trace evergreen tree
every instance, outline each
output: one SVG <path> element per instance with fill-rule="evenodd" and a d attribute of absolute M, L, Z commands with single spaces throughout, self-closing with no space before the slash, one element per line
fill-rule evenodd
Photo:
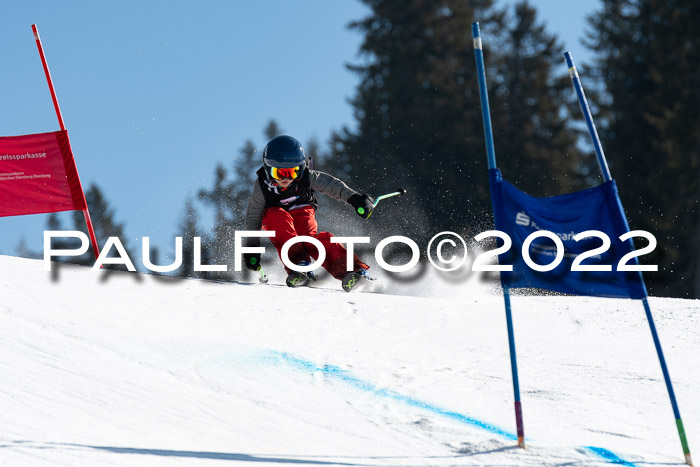
<path fill-rule="evenodd" d="M 631 228 L 651 231 L 659 242 L 653 254 L 642 257 L 642 261 L 659 265 L 659 272 L 645 274 L 652 294 L 700 297 L 700 210 L 698 205 L 700 197 L 700 117 L 700 89 L 696 83 L 700 70 L 700 32 L 693 23 L 700 15 L 700 3 L 690 0 L 604 0 L 600 9 L 589 18 L 591 29 L 586 44 L 596 52 L 595 67 L 608 95 L 600 103 L 599 133 L 613 174 L 617 179 L 623 204 L 629 217 Z"/>
<path fill-rule="evenodd" d="M 98 245 L 102 248 L 110 237 L 118 237 L 134 265 L 138 268 L 133 252 L 125 235 L 124 224 L 116 220 L 114 211 L 100 188 L 93 182 L 85 194 Z M 86 253 L 78 257 L 74 256 L 60 257 L 55 260 L 66 262 L 91 266 L 96 262 L 91 246 Z M 70 230 L 81 231 L 88 234 L 86 222 L 82 212 L 74 211 L 72 214 L 73 226 Z M 60 239 L 56 238 L 52 244 L 53 248 L 77 249 L 81 245 L 78 239 Z M 47 220 L 47 230 L 64 230 L 57 214 L 51 214 Z M 105 268 L 121 270 L 126 270 L 126 266 L 116 265 L 104 265 Z M 116 249 L 112 249 L 108 257 L 118 257 Z"/>
<path fill-rule="evenodd" d="M 233 159 L 232 170 L 227 170 L 221 163 L 216 166 L 214 184 L 211 189 L 203 189 L 199 191 L 199 199 L 207 205 L 214 209 L 214 220 L 213 231 L 203 239 L 203 247 L 213 264 L 230 265 L 228 273 L 211 273 L 207 277 L 229 280 L 234 276 L 231 267 L 234 263 L 234 236 L 236 230 L 244 230 L 247 207 L 253 185 L 256 179 L 255 173 L 261 164 L 261 154 L 255 149 L 255 145 L 251 140 L 247 140 L 241 149 L 238 156 Z M 280 128 L 275 121 L 271 120 L 266 126 L 263 132 L 268 140 L 280 133 Z"/>
<path fill-rule="evenodd" d="M 469 206 L 478 211 L 489 208 L 483 139 L 474 137 L 482 132 L 471 36 L 469 26 L 477 10 L 483 12 L 491 6 L 491 1 L 436 1 L 413 0 L 401 2 L 386 0 L 365 0 L 373 13 L 365 19 L 351 23 L 350 27 L 363 33 L 365 38 L 360 50 L 365 59 L 363 64 L 348 67 L 362 78 L 353 103 L 357 123 L 357 131 L 345 130 L 334 137 L 333 148 L 339 155 L 336 161 L 341 176 L 349 177 L 352 185 L 376 195 L 402 187 L 407 189 L 413 209 L 387 221 L 418 238 L 427 237 L 433 228 L 450 227 L 464 223 Z"/>
<path fill-rule="evenodd" d="M 320 163 L 323 156 L 321 153 L 321 148 L 319 142 L 314 138 L 313 138 L 304 144 L 305 151 L 307 156 L 310 160 L 311 167 L 318 170 L 315 166 Z"/>
<path fill-rule="evenodd" d="M 232 256 L 235 229 L 233 225 L 238 213 L 232 209 L 233 203 L 233 182 L 228 179 L 228 172 L 220 162 L 216 167 L 214 185 L 210 190 L 203 189 L 199 191 L 199 199 L 204 203 L 214 209 L 214 220 L 213 231 L 207 236 L 206 243 L 209 255 L 215 264 L 229 264 L 229 260 Z M 218 279 L 230 279 L 232 274 L 219 273 L 212 276 Z"/>
<path fill-rule="evenodd" d="M 568 112 L 567 102 L 576 103 L 563 57 L 564 48 L 553 34 L 547 33 L 543 24 L 538 21 L 535 8 L 526 1 L 521 1 L 515 5 L 499 40 L 501 44 L 496 62 L 492 91 L 505 104 L 502 111 L 495 112 L 493 119 L 494 136 L 497 161 L 506 178 L 518 185 L 520 189 L 537 196 L 549 196 L 581 188 L 583 184 L 583 164 L 576 145 L 579 135 L 571 126 L 572 115 Z"/>
<path fill-rule="evenodd" d="M 332 138 L 332 150 L 338 154 L 332 161 L 339 174 L 351 176 L 354 184 L 375 194 L 394 190 L 401 186 L 408 189 L 412 204 L 420 208 L 393 221 L 419 239 L 430 238 L 437 231 L 462 227 L 468 232 L 477 233 L 489 224 L 490 203 L 480 104 L 470 25 L 475 20 L 480 20 L 484 34 L 484 54 L 491 88 L 490 96 L 492 120 L 495 128 L 498 161 L 506 174 L 515 173 L 515 180 L 540 195 L 577 186 L 578 156 L 575 147 L 576 136 L 565 121 L 565 96 L 570 99 L 570 90 L 564 94 L 565 81 L 552 71 L 554 65 L 561 69 L 560 49 L 555 37 L 546 33 L 536 21 L 534 9 L 526 3 L 520 3 L 508 23 L 505 12 L 495 9 L 492 1 L 411 0 L 405 3 L 386 0 L 365 0 L 372 9 L 370 16 L 349 26 L 365 34 L 361 50 L 365 62 L 349 67 L 362 78 L 353 103 L 358 130 L 345 129 Z"/>
<path fill-rule="evenodd" d="M 207 272 L 194 271 L 194 237 L 200 237 L 200 241 L 203 233 L 200 230 L 198 223 L 199 216 L 192 200 L 188 199 L 185 203 L 185 207 L 178 235 L 182 237 L 183 245 L 183 261 L 182 265 L 177 271 L 178 277 L 197 277 L 208 278 Z M 202 241 L 201 246 L 201 264 L 209 264 L 209 251 Z"/>
<path fill-rule="evenodd" d="M 282 133 L 280 127 L 275 120 L 270 120 L 266 126 L 263 132 L 266 139 L 266 142 L 279 135 Z"/>
<path fill-rule="evenodd" d="M 234 223 L 234 227 L 239 230 L 244 230 L 245 215 L 250 197 L 252 188 L 257 178 L 255 174 L 256 170 L 261 164 L 261 153 L 257 151 L 253 142 L 248 139 L 240 151 L 239 156 L 236 160 L 233 171 L 235 183 L 232 193 L 232 203 L 234 212 L 238 214 Z"/>

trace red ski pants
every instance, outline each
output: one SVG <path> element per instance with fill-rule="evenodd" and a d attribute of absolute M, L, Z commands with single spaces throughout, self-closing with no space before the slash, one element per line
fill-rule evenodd
<path fill-rule="evenodd" d="M 311 206 L 305 206 L 291 211 L 287 211 L 279 207 L 271 207 L 266 209 L 263 218 L 262 230 L 275 231 L 276 235 L 270 239 L 273 245 L 281 256 L 282 246 L 290 239 L 297 236 L 310 236 L 320 241 L 326 252 L 326 258 L 322 265 L 335 279 L 342 279 L 346 272 L 347 249 L 341 243 L 331 243 L 332 234 L 328 232 L 317 232 L 318 227 L 315 215 L 315 209 Z M 297 265 L 300 261 L 309 261 L 312 257 L 315 261 L 319 255 L 317 248 L 311 243 L 301 242 L 293 245 L 288 252 L 289 260 Z M 370 268 L 355 255 L 353 268 Z M 285 267 L 289 273 L 289 269 Z"/>

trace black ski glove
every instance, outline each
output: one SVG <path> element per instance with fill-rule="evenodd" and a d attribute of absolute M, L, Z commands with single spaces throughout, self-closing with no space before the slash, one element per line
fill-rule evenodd
<path fill-rule="evenodd" d="M 354 207 L 357 214 L 361 217 L 365 219 L 369 217 L 373 210 L 373 205 L 374 201 L 371 197 L 366 194 L 354 194 L 348 199 L 348 203 Z"/>
<path fill-rule="evenodd" d="M 258 253 L 244 253 L 243 256 L 246 268 L 252 271 L 259 271 L 261 267 L 261 255 Z"/>

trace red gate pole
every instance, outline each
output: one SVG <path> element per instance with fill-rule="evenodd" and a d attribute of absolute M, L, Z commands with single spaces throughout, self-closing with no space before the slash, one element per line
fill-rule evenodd
<path fill-rule="evenodd" d="M 34 23 L 32 28 L 46 77 L 53 102 L 61 130 L 64 131 L 66 130 L 50 73 L 37 27 Z M 86 208 L 81 212 L 83 212 L 92 246 L 95 257 L 97 259 L 99 255 L 99 250 L 93 226 L 87 205 L 83 188 L 78 174 L 77 178 Z M 77 164 L 76 166 L 76 174 L 77 172 Z"/>

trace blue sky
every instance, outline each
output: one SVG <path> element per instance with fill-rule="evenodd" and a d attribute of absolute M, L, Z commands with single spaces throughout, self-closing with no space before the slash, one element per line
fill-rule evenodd
<path fill-rule="evenodd" d="M 357 61 L 361 35 L 346 28 L 347 22 L 364 17 L 370 10 L 357 0 L 165 1 L 126 1 L 115 2 L 57 1 L 12 2 L 4 6 L 0 23 L 0 59 L 4 66 L 0 76 L 0 135 L 6 136 L 54 131 L 59 128 L 31 30 L 31 23 L 38 26 L 84 188 L 96 182 L 115 209 L 117 220 L 125 222 L 127 241 L 137 247 L 144 235 L 164 253 L 171 249 L 186 199 L 196 197 L 197 190 L 210 185 L 217 162 L 229 167 L 245 140 L 252 137 L 260 149 L 264 144 L 262 129 L 270 118 L 276 119 L 284 131 L 305 142 L 314 137 L 324 144 L 331 130 L 353 125 L 352 109 L 347 101 L 353 94 L 359 80 L 345 69 L 345 64 Z M 550 31 L 558 35 L 579 64 L 591 54 L 580 45 L 585 16 L 600 6 L 598 0 L 541 0 L 534 3 Z M 0 254 L 13 254 L 22 237 L 30 248 L 40 252 L 47 215 L 0 218 Z M 69 226 L 69 214 L 61 214 L 65 229 Z"/>

